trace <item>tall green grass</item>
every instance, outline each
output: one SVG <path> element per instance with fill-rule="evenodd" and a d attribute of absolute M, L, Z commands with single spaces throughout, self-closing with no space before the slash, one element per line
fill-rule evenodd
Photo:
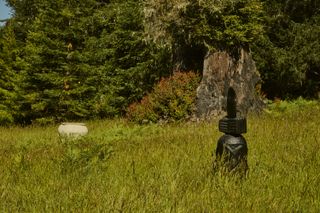
<path fill-rule="evenodd" d="M 57 126 L 18 128 L 20 127 L 0 128 L 0 212 L 155 212 L 320 212 L 320 107 L 315 104 L 279 114 L 268 113 L 259 116 L 253 115 L 248 118 L 248 133 L 244 135 L 248 142 L 249 150 L 248 160 L 250 169 L 248 177 L 244 179 L 212 173 L 212 163 L 218 138 L 222 135 L 217 129 L 217 121 L 206 123 L 185 123 L 165 125 L 149 125 L 141 126 L 127 123 L 121 120 L 88 122 L 89 136 L 79 140 L 68 140 L 58 139 Z"/>

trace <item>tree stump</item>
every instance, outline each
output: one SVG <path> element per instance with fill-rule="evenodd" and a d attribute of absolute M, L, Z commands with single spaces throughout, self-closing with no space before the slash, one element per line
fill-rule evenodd
<path fill-rule="evenodd" d="M 232 55 L 226 51 L 213 52 L 209 52 L 204 59 L 203 74 L 202 81 L 197 89 L 196 112 L 195 114 L 198 119 L 208 119 L 225 114 L 226 108 L 225 110 L 228 88 L 233 87 L 236 93 L 237 101 L 237 112 L 241 116 L 246 116 L 249 111 L 260 111 L 263 107 L 264 104 L 261 98 L 256 93 L 256 86 L 260 79 L 259 73 L 257 71 L 254 60 L 252 58 L 250 52 L 244 49 L 239 49 L 239 52 L 236 56 Z"/>

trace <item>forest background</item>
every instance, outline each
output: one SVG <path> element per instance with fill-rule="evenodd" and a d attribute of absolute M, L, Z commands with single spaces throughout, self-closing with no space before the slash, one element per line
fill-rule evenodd
<path fill-rule="evenodd" d="M 0 30 L 0 125 L 16 123 L 24 124 L 37 123 L 47 123 L 56 121 L 118 117 L 124 115 L 134 108 L 134 104 L 141 100 L 147 103 L 141 111 L 147 111 L 150 105 L 160 105 L 159 98 L 163 97 L 163 92 L 171 91 L 173 86 L 164 81 L 174 81 L 179 84 L 190 83 L 191 87 L 183 87 L 182 92 L 192 93 L 201 73 L 204 57 L 208 51 L 226 50 L 232 54 L 241 47 L 250 48 L 262 80 L 259 94 L 269 99 L 293 99 L 300 97 L 316 99 L 320 97 L 320 2 L 316 0 L 289 0 L 285 1 L 275 0 L 152 0 L 59 0 L 55 1 L 45 0 L 6 0 L 7 4 L 13 9 L 13 15 Z M 173 75 L 179 71 L 187 73 L 186 77 L 177 77 L 165 78 Z M 142 97 L 155 90 L 157 94 L 148 99 Z M 184 108 L 179 108 L 179 102 L 174 107 L 190 112 Z M 183 112 L 177 119 L 186 116 Z M 171 100 L 177 96 L 170 96 Z M 157 110 L 164 108 L 159 106 Z"/>

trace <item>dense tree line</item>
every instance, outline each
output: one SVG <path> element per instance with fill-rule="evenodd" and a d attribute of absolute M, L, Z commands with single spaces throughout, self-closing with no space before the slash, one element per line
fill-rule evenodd
<path fill-rule="evenodd" d="M 15 121 L 24 123 L 37 122 L 44 123 L 62 119 L 74 120 L 82 118 L 91 118 L 108 117 L 122 115 L 129 103 L 139 100 L 153 85 L 161 76 L 166 75 L 170 67 L 170 58 L 165 48 L 159 48 L 155 45 L 144 41 L 144 32 L 141 2 L 133 1 L 98 1 L 94 0 L 46 1 L 26 1 L 8 1 L 9 5 L 14 9 L 15 13 L 13 17 L 2 30 L 1 37 L 3 53 L 3 72 L 7 73 L 0 85 L 6 95 L 2 97 L 4 105 L 1 109 L 3 123 Z M 8 78 L 13 78 L 17 75 L 19 80 L 16 84 Z M 10 107 L 7 102 L 15 106 L 15 108 Z M 14 95 L 18 96 L 13 99 Z"/>
<path fill-rule="evenodd" d="M 231 54 L 241 47 L 251 48 L 262 78 L 262 92 L 270 98 L 318 97 L 320 88 L 320 2 L 316 0 L 299 1 L 295 0 L 282 1 L 278 0 L 171 0 L 59 0 L 55 1 L 43 0 L 7 0 L 7 4 L 14 10 L 13 16 L 0 31 L 0 124 L 16 122 L 20 123 L 60 121 L 66 119 L 71 120 L 120 116 L 124 114 L 129 104 L 141 99 L 163 76 L 168 76 L 175 70 L 187 70 L 202 71 L 203 56 L 210 50 L 228 50 Z"/>
<path fill-rule="evenodd" d="M 252 46 L 259 70 L 263 78 L 263 89 L 267 94 L 269 98 L 277 97 L 282 98 L 294 98 L 301 96 L 311 98 L 320 98 L 320 59 L 319 55 L 320 49 L 320 1 L 316 0 L 303 0 L 305 1 L 293 0 L 282 1 L 274 0 L 263 0 L 265 13 L 264 22 L 265 33 Z"/>

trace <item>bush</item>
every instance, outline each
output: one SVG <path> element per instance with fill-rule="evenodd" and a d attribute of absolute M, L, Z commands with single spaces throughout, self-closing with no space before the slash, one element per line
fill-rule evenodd
<path fill-rule="evenodd" d="M 268 104 L 268 108 L 264 110 L 269 114 L 272 114 L 277 116 L 281 116 L 286 113 L 301 111 L 306 108 L 308 108 L 316 106 L 320 103 L 319 102 L 314 100 L 308 100 L 301 97 L 298 98 L 298 99 L 290 101 L 285 100 L 275 99 L 274 101 L 270 101 Z"/>
<path fill-rule="evenodd" d="M 8 112 L 4 110 L 0 110 L 0 126 L 5 126 L 13 123 L 14 122 L 14 118 L 13 118 L 12 114 L 11 114 Z"/>
<path fill-rule="evenodd" d="M 193 113 L 196 95 L 196 89 L 198 85 L 200 78 L 196 73 L 192 72 L 176 72 L 170 77 L 166 78 L 162 78 L 158 84 L 154 88 L 152 92 L 148 94 L 138 103 L 134 103 L 129 106 L 127 112 L 127 116 L 129 120 L 140 123 L 147 122 L 156 122 L 161 120 L 172 121 L 176 121 L 180 120 L 185 119 Z"/>

